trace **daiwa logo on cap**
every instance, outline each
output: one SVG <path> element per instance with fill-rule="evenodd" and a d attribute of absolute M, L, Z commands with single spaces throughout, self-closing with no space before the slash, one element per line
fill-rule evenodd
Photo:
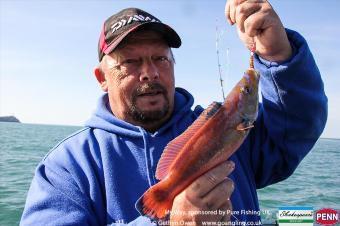
<path fill-rule="evenodd" d="M 313 207 L 279 207 L 278 220 L 280 226 L 313 226 L 314 219 L 313 218 Z"/>
<path fill-rule="evenodd" d="M 181 40 L 178 34 L 170 27 L 162 22 L 154 16 L 140 9 L 136 8 L 126 8 L 115 14 L 110 17 L 104 22 L 102 30 L 100 34 L 98 45 L 98 57 L 100 62 L 104 56 L 111 53 L 130 33 L 138 29 L 146 29 L 158 32 L 162 35 L 162 37 L 167 43 L 169 47 L 176 48 L 180 47 L 181 43 Z"/>
<path fill-rule="evenodd" d="M 133 21 L 146 22 L 161 22 L 155 18 L 150 18 L 149 16 L 145 16 L 140 14 L 138 14 L 127 17 L 126 19 L 122 19 L 111 26 L 112 31 L 110 32 L 113 33 L 122 27 L 132 23 Z"/>

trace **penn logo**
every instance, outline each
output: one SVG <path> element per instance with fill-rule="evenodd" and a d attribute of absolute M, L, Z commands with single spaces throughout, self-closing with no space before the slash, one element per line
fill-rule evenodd
<path fill-rule="evenodd" d="M 317 211 L 315 217 L 316 215 L 316 223 L 320 224 L 321 225 L 333 225 L 339 222 L 339 215 L 338 211 L 337 211 L 333 209 L 328 208 L 324 208 Z"/>

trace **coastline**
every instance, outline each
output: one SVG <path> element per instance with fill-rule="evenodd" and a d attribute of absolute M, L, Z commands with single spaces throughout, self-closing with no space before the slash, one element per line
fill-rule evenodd
<path fill-rule="evenodd" d="M 12 115 L 8 116 L 0 116 L 0 122 L 10 122 L 21 123 L 19 119 Z"/>

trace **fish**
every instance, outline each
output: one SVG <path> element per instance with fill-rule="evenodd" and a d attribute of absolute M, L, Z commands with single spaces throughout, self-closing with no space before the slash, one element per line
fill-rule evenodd
<path fill-rule="evenodd" d="M 214 102 L 207 107 L 193 123 L 180 135 L 167 144 L 157 165 L 156 174 L 156 178 L 160 181 L 148 189 L 139 199 L 136 204 L 137 210 L 143 215 L 156 220 L 165 219 L 171 210 L 174 198 L 200 176 L 228 159 L 241 145 L 253 127 L 258 113 L 258 95 L 259 73 L 253 68 L 248 68 L 241 79 L 234 87 L 225 99 L 223 104 Z"/>

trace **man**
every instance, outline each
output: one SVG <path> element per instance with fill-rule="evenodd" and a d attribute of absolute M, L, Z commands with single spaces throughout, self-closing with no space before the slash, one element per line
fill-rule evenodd
<path fill-rule="evenodd" d="M 54 148 L 39 165 L 31 185 L 21 223 L 23 225 L 112 225 L 119 224 L 142 225 L 152 225 L 151 220 L 139 214 L 134 206 L 138 198 L 151 186 L 156 183 L 155 172 L 159 158 L 166 144 L 184 131 L 196 119 L 203 109 L 199 106 L 192 110 L 193 98 L 186 90 L 174 87 L 174 58 L 170 47 L 178 48 L 182 42 L 174 30 L 161 22 L 155 17 L 139 9 L 129 8 L 114 15 L 105 21 L 99 42 L 99 65 L 95 70 L 95 75 L 105 94 L 100 99 L 96 111 L 84 129 L 68 137 Z M 284 28 L 275 12 L 267 1 L 241 1 L 231 0 L 226 4 L 226 15 L 230 24 L 237 24 L 240 38 L 248 47 L 255 41 L 257 48 L 255 66 L 261 75 L 262 95 L 263 100 L 255 126 L 237 152 L 232 156 L 229 161 L 218 166 L 197 179 L 174 199 L 169 221 L 174 225 L 182 223 L 193 225 L 200 225 L 204 222 L 226 222 L 230 220 L 240 223 L 260 221 L 260 217 L 255 213 L 259 208 L 256 190 L 284 179 L 291 175 L 299 163 L 312 147 L 320 135 L 324 127 L 327 115 L 327 99 L 324 93 L 322 80 L 316 65 L 305 41 L 298 33 Z M 206 211 L 217 211 L 221 214 L 202 214 Z"/>

